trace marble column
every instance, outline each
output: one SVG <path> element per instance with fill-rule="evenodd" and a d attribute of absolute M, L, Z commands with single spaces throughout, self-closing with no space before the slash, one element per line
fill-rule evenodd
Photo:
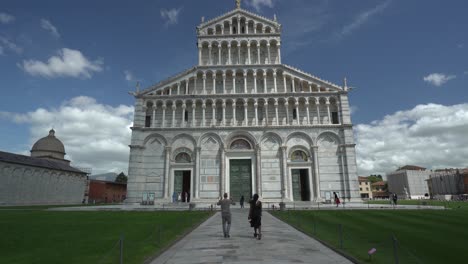
<path fill-rule="evenodd" d="M 286 101 L 284 105 L 285 107 L 286 113 L 286 117 L 287 125 L 290 125 L 289 116 L 289 103 Z"/>
<path fill-rule="evenodd" d="M 203 80 L 203 93 L 205 96 L 206 92 L 206 73 L 203 73 L 203 78 L 202 76 Z"/>
<path fill-rule="evenodd" d="M 181 82 L 178 82 L 177 85 L 177 95 L 180 95 L 180 90 Z"/>
<path fill-rule="evenodd" d="M 176 108 L 176 104 L 177 103 L 173 102 L 172 107 L 172 127 L 175 127 L 175 122 L 176 124 L 175 118 Z"/>
<path fill-rule="evenodd" d="M 210 43 L 208 46 L 209 56 L 209 58 L 208 65 L 212 65 L 212 46 Z"/>
<path fill-rule="evenodd" d="M 247 51 L 248 55 L 248 64 L 251 64 L 251 59 L 250 50 L 250 46 L 251 46 L 249 42 L 247 45 L 248 53 Z"/>
<path fill-rule="evenodd" d="M 275 100 L 274 104 L 276 117 L 276 125 L 279 126 L 279 122 L 278 107 L 278 102 Z"/>
<path fill-rule="evenodd" d="M 228 63 L 226 64 L 230 64 L 228 65 L 232 64 L 231 57 L 231 45 L 229 42 L 228 47 Z"/>
<path fill-rule="evenodd" d="M 192 104 L 192 127 L 195 127 L 196 125 L 196 101 L 193 101 Z"/>
<path fill-rule="evenodd" d="M 186 106 L 185 101 L 182 105 L 182 115 L 181 126 L 184 127 L 186 126 L 185 117 L 186 119 L 185 113 L 186 115 Z"/>
<path fill-rule="evenodd" d="M 204 127 L 206 126 L 206 122 L 205 118 L 206 114 L 206 105 L 205 101 L 203 101 L 202 106 L 202 125 L 200 126 Z"/>
<path fill-rule="evenodd" d="M 278 92 L 277 87 L 277 70 L 275 69 L 273 73 L 274 88 L 274 92 L 276 93 Z"/>
<path fill-rule="evenodd" d="M 184 92 L 185 95 L 189 94 L 189 79 L 188 79 L 186 80 L 185 81 L 185 94 Z"/>
<path fill-rule="evenodd" d="M 313 157 L 314 161 L 313 166 L 314 167 L 315 185 L 314 183 L 315 188 L 316 200 L 317 202 L 321 201 L 320 186 L 319 164 L 318 161 L 318 146 L 313 146 L 312 149 Z"/>
<path fill-rule="evenodd" d="M 284 87 L 284 93 L 287 93 L 287 87 L 286 76 L 284 72 L 283 71 L 283 75 Z"/>
<path fill-rule="evenodd" d="M 247 92 L 247 71 L 245 71 L 243 72 L 244 82 L 244 94 L 248 93 Z"/>
<path fill-rule="evenodd" d="M 257 64 L 261 64 L 260 48 L 260 43 L 257 43 Z"/>
<path fill-rule="evenodd" d="M 318 99 L 316 99 L 316 108 L 317 112 L 318 124 L 321 124 L 321 120 L 319 119 L 321 119 L 320 114 L 320 100 Z"/>
<path fill-rule="evenodd" d="M 212 94 L 216 94 L 216 73 L 213 73 L 212 75 L 213 87 Z"/>
<path fill-rule="evenodd" d="M 221 145 L 220 148 L 221 155 L 220 160 L 220 180 L 219 185 L 220 197 L 223 197 L 224 194 L 227 186 L 226 185 L 226 175 L 225 170 L 226 172 L 225 155 L 225 149 L 223 145 Z"/>
<path fill-rule="evenodd" d="M 195 75 L 194 78 L 194 87 L 192 93 L 192 94 L 196 95 L 197 93 L 197 78 L 198 80 L 197 75 Z"/>
<path fill-rule="evenodd" d="M 225 116 L 226 110 L 226 103 L 223 99 L 222 108 L 222 125 L 225 126 L 226 122 L 225 123 L 225 118 L 226 114 Z"/>
<path fill-rule="evenodd" d="M 237 64 L 239 64 L 237 65 L 242 64 L 241 61 L 241 45 L 239 42 L 237 47 L 238 49 L 237 58 L 238 56 L 237 60 L 238 58 Z"/>
<path fill-rule="evenodd" d="M 255 69 L 254 70 L 253 74 L 254 80 L 254 93 L 257 94 L 257 73 Z"/>
<path fill-rule="evenodd" d="M 281 52 L 280 43 L 278 43 L 277 46 L 277 51 L 278 55 L 277 53 L 278 59 L 278 64 L 281 64 Z"/>
<path fill-rule="evenodd" d="M 216 125 L 216 104 L 214 101 L 212 104 L 212 120 L 211 125 Z"/>
<path fill-rule="evenodd" d="M 170 167 L 169 169 L 170 163 L 171 147 L 167 146 L 165 148 L 165 178 L 164 186 L 165 184 L 164 191 L 164 196 L 167 200 L 170 196 L 170 194 L 169 190 L 173 188 L 172 187 L 170 172 Z"/>
<path fill-rule="evenodd" d="M 265 70 L 263 70 L 263 75 L 264 87 L 264 91 L 262 92 L 266 93 L 270 92 L 268 91 L 267 82 L 267 71 Z"/>
<path fill-rule="evenodd" d="M 244 103 L 244 125 L 247 126 L 248 126 L 248 103 L 246 100 Z"/>
<path fill-rule="evenodd" d="M 152 113 L 152 122 L 151 127 L 154 128 L 156 127 L 156 108 L 157 110 L 156 102 L 154 102 L 152 109 L 153 110 Z"/>
<path fill-rule="evenodd" d="M 255 126 L 258 126 L 258 103 L 256 99 L 254 103 L 255 115 Z"/>
<path fill-rule="evenodd" d="M 237 93 L 236 88 L 236 72 L 233 72 L 233 88 L 232 93 L 235 93 L 233 94 Z"/>
<path fill-rule="evenodd" d="M 223 80 L 223 94 L 226 94 L 226 74 L 224 71 L 222 76 Z"/>
<path fill-rule="evenodd" d="M 296 92 L 295 83 L 294 77 L 291 77 L 292 87 L 292 92 Z"/>
<path fill-rule="evenodd" d="M 271 56 L 270 47 L 270 43 L 267 43 L 267 47 L 268 57 L 268 64 L 272 64 L 271 61 Z"/>
<path fill-rule="evenodd" d="M 287 198 L 289 198 L 289 189 L 287 184 L 288 180 L 287 163 L 287 146 L 281 146 L 280 149 L 281 149 L 282 157 L 282 163 L 281 161 L 282 167 L 281 183 L 282 195 L 282 199 Z"/>
<path fill-rule="evenodd" d="M 202 47 L 200 46 L 198 46 L 198 53 L 199 61 L 199 65 L 202 65 Z"/>
<path fill-rule="evenodd" d="M 165 127 L 166 109 L 167 107 L 165 101 L 162 106 L 163 111 L 162 122 L 162 126 L 163 128 Z"/>
<path fill-rule="evenodd" d="M 298 125 L 301 125 L 300 118 L 300 110 L 299 103 L 297 100 L 295 103 L 296 112 L 297 122 Z"/>
<path fill-rule="evenodd" d="M 310 117 L 309 106 L 309 102 L 307 99 L 305 106 L 306 106 L 307 120 L 307 124 L 310 125 Z"/>
<path fill-rule="evenodd" d="M 262 196 L 262 179 L 261 174 L 262 176 L 261 169 L 261 149 L 260 144 L 257 144 L 255 151 L 256 159 L 256 192 L 261 198 Z"/>
<path fill-rule="evenodd" d="M 269 125 L 269 103 L 267 98 L 264 104 L 265 114 L 266 125 Z"/>
<path fill-rule="evenodd" d="M 233 121 L 232 126 L 236 126 L 237 125 L 236 114 L 236 102 L 234 101 L 232 105 L 232 111 L 233 111 L 232 115 L 233 117 Z"/>
<path fill-rule="evenodd" d="M 221 65 L 221 46 L 222 45 L 218 44 L 218 65 Z"/>
<path fill-rule="evenodd" d="M 326 103 L 328 118 L 328 124 L 329 124 L 333 123 L 331 121 L 330 106 L 329 98 L 326 99 Z"/>
<path fill-rule="evenodd" d="M 195 198 L 198 199 L 199 197 L 200 179 L 200 172 L 199 174 L 200 168 L 200 159 L 201 149 L 200 147 L 196 147 L 195 150 L 195 162 L 196 160 L 195 167 L 195 173 L 194 171 L 195 177 L 195 184 L 194 182 L 195 188 Z"/>

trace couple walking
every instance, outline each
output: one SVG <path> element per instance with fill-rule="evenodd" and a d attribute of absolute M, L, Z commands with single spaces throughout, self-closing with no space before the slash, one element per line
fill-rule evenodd
<path fill-rule="evenodd" d="M 262 208 L 262 204 L 259 198 L 258 194 L 255 194 L 250 202 L 250 207 L 248 219 L 251 225 L 254 229 L 254 237 L 260 240 L 262 235 L 261 234 L 261 222 Z M 220 199 L 217 204 L 221 206 L 222 223 L 224 236 L 226 238 L 230 238 L 231 214 L 230 209 L 230 205 L 235 203 L 230 199 L 228 199 L 228 195 L 226 192 L 224 195 L 224 199 Z"/>

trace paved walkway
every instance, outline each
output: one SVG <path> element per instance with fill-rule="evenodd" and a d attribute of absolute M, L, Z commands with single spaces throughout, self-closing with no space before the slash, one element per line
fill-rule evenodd
<path fill-rule="evenodd" d="M 288 225 L 263 211 L 262 226 L 263 237 L 260 241 L 253 238 L 253 230 L 247 221 L 248 209 L 232 209 L 232 215 L 231 238 L 223 238 L 220 212 L 216 214 L 157 258 L 150 264 L 199 264 L 204 263 L 208 264 L 261 263 L 277 264 L 294 263 L 351 263 L 350 261 Z"/>

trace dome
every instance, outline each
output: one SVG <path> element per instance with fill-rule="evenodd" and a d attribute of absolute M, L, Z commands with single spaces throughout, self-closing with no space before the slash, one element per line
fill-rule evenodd
<path fill-rule="evenodd" d="M 65 153 L 65 149 L 63 144 L 60 140 L 55 137 L 55 132 L 52 128 L 49 132 L 49 135 L 38 140 L 33 146 L 31 152 L 31 156 L 34 157 L 50 157 L 60 159 L 64 159 Z"/>

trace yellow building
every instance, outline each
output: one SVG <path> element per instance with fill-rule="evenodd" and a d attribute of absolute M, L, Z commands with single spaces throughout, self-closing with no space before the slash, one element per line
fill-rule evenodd
<path fill-rule="evenodd" d="M 364 199 L 372 199 L 373 197 L 372 195 L 371 184 L 368 178 L 369 177 L 364 177 L 360 176 L 358 177 L 359 185 L 359 189 L 360 197 Z"/>

